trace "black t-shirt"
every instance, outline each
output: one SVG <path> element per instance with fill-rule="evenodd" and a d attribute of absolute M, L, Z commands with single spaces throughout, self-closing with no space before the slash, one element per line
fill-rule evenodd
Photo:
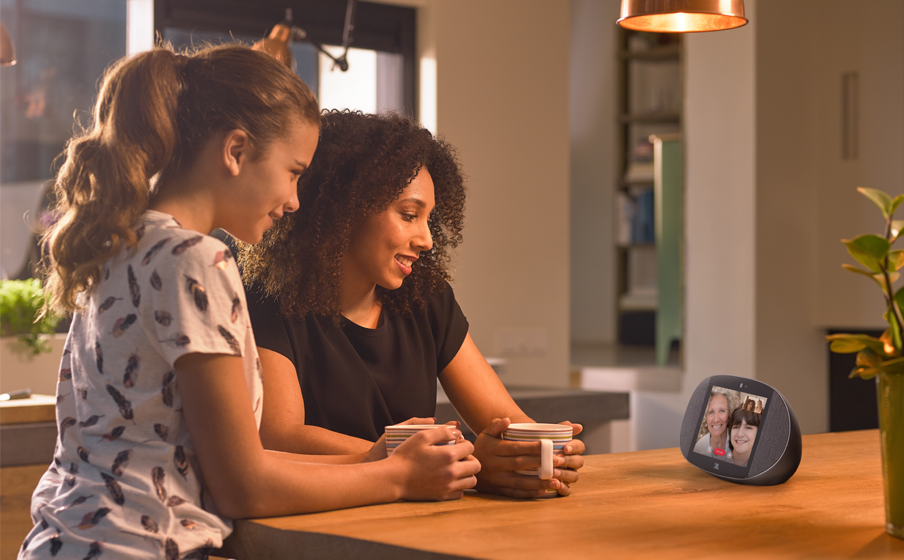
<path fill-rule="evenodd" d="M 455 299 L 452 287 L 447 285 L 442 292 L 428 299 L 424 308 L 404 316 L 398 316 L 383 310 L 377 329 L 365 328 L 343 318 L 339 327 L 335 326 L 331 318 L 317 317 L 310 314 L 302 319 L 290 319 L 282 315 L 276 302 L 252 288 L 247 289 L 248 309 L 257 345 L 284 355 L 295 365 L 305 404 L 305 423 L 371 441 L 378 439 L 385 427 L 415 417 L 431 417 L 435 414 L 437 376 L 457 354 L 468 332 L 468 323 Z"/>

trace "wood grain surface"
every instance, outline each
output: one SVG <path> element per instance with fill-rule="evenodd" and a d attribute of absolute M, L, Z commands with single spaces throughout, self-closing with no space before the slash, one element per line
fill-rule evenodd
<path fill-rule="evenodd" d="M 6 401 L 0 402 L 0 425 L 48 422 L 55 422 L 55 409 L 56 397 L 48 395 L 35 395 L 25 399 Z"/>
<path fill-rule="evenodd" d="M 797 473 L 785 484 L 771 487 L 742 486 L 716 479 L 686 462 L 677 448 L 586 457 L 586 464 L 571 497 L 521 501 L 471 492 L 458 501 L 435 503 L 397 503 L 316 514 L 238 521 L 224 551 L 238 559 L 339 558 L 475 558 L 520 560 L 534 558 L 720 558 L 730 555 L 753 558 L 904 558 L 904 542 L 886 535 L 878 432 L 876 430 L 803 436 L 803 460 Z"/>
<path fill-rule="evenodd" d="M 28 466 L 6 467 L 0 469 L 0 560 L 14 560 L 24 539 L 33 526 L 30 514 L 30 504 L 32 493 L 49 465 L 32 465 Z"/>

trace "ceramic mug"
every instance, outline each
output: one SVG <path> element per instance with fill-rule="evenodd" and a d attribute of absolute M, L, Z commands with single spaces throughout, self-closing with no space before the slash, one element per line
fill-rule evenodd
<path fill-rule="evenodd" d="M 391 455 L 396 448 L 413 435 L 421 431 L 443 427 L 454 429 L 454 426 L 443 424 L 400 424 L 385 427 L 385 440 L 387 452 L 387 456 Z M 455 438 L 448 441 L 439 443 L 435 445 L 451 445 L 455 443 Z"/>
<path fill-rule="evenodd" d="M 517 473 L 528 476 L 537 476 L 543 480 L 551 479 L 553 474 L 553 455 L 564 455 L 564 447 L 572 440 L 573 429 L 570 425 L 535 423 L 513 423 L 502 433 L 502 439 L 510 441 L 528 442 L 539 441 L 541 445 L 541 467 L 537 469 L 516 470 Z"/>

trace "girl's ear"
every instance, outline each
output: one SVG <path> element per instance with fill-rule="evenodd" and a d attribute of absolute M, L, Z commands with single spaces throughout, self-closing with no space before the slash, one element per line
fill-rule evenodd
<path fill-rule="evenodd" d="M 245 162 L 249 159 L 251 150 L 250 138 L 246 132 L 240 129 L 236 129 L 229 132 L 224 136 L 223 143 L 222 157 L 224 163 L 231 175 L 236 176 L 240 173 L 241 169 Z"/>

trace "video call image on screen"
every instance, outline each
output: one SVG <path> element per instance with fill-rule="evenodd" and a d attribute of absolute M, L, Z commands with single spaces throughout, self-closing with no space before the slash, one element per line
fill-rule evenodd
<path fill-rule="evenodd" d="M 731 463 L 740 467 L 746 467 L 750 458 L 767 401 L 765 397 L 717 386 L 713 386 L 704 411 L 696 443 L 693 452 Z"/>

